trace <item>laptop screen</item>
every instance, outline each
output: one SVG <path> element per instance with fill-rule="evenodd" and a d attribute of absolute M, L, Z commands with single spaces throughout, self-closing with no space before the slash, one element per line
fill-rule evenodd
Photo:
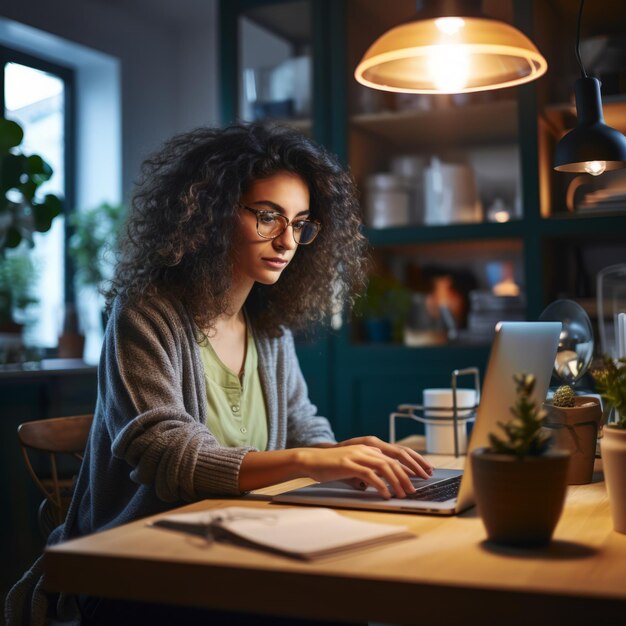
<path fill-rule="evenodd" d="M 561 322 L 499 322 L 496 328 L 496 334 L 492 347 L 483 384 L 481 399 L 468 448 L 468 457 L 472 450 L 489 445 L 488 435 L 492 432 L 500 432 L 498 422 L 505 422 L 511 419 L 510 407 L 515 403 L 516 391 L 513 376 L 522 372 L 534 374 L 536 379 L 532 398 L 539 404 L 543 403 L 546 397 L 562 327 Z M 471 465 L 468 461 L 465 465 L 465 473 L 458 499 L 459 506 L 465 506 L 468 500 L 474 501 L 471 477 Z"/>

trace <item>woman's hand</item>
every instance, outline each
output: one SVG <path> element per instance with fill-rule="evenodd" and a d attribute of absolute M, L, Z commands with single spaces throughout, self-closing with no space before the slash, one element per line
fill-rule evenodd
<path fill-rule="evenodd" d="M 375 437 L 359 437 L 335 444 L 325 443 L 312 447 L 270 451 L 251 451 L 243 458 L 239 473 L 239 489 L 245 492 L 296 478 L 309 477 L 320 482 L 339 480 L 346 482 L 358 490 L 371 486 L 387 499 L 393 496 L 401 498 L 416 491 L 409 478 L 416 475 L 427 479 L 432 472 L 432 466 L 417 453 L 409 448 L 387 443 Z"/>
<path fill-rule="evenodd" d="M 432 475 L 433 467 L 419 454 L 410 448 L 403 446 L 386 442 L 374 436 L 364 436 L 352 438 L 338 443 L 335 446 L 340 447 L 361 444 L 379 449 L 382 453 L 391 458 L 395 459 L 408 469 L 412 470 L 414 474 L 423 478 L 427 478 Z"/>
<path fill-rule="evenodd" d="M 415 491 L 409 476 L 419 475 L 427 478 L 427 473 L 416 459 L 403 448 L 387 444 L 375 438 L 370 438 L 378 445 L 370 445 L 366 443 L 350 443 L 357 440 L 342 442 L 333 447 L 303 448 L 298 450 L 299 464 L 306 475 L 320 482 L 338 480 L 355 479 L 373 487 L 385 498 L 392 497 L 388 484 L 397 498 L 402 498 Z M 431 466 L 422 459 L 427 468 Z M 361 440 L 370 440 L 367 436 Z M 385 451 L 381 450 L 383 446 L 387 447 Z M 392 454 L 387 454 L 387 450 Z"/>

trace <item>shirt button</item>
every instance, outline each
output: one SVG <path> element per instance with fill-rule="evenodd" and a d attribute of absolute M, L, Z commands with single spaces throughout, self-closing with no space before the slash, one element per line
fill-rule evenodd
<path fill-rule="evenodd" d="M 242 428 L 240 430 L 242 434 L 244 434 L 248 431 L 247 430 L 245 427 L 240 427 Z"/>
<path fill-rule="evenodd" d="M 239 412 L 240 408 L 240 406 L 235 404 L 231 406 L 232 411 L 235 413 Z"/>

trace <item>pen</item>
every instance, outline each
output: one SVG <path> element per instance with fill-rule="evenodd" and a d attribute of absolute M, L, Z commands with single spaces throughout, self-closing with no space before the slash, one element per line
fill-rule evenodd
<path fill-rule="evenodd" d="M 178 531 L 203 537 L 206 539 L 215 539 L 215 530 L 217 526 L 216 522 L 208 523 L 197 523 L 179 522 L 166 519 L 160 519 L 151 523 L 151 526 L 164 528 Z"/>

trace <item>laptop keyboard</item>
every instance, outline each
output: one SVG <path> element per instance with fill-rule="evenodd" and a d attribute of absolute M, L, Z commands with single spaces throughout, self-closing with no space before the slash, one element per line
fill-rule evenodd
<path fill-rule="evenodd" d="M 457 497 L 462 476 L 455 477 L 446 479 L 429 486 L 419 489 L 413 494 L 407 494 L 405 498 L 413 500 L 424 501 L 443 502 Z"/>

